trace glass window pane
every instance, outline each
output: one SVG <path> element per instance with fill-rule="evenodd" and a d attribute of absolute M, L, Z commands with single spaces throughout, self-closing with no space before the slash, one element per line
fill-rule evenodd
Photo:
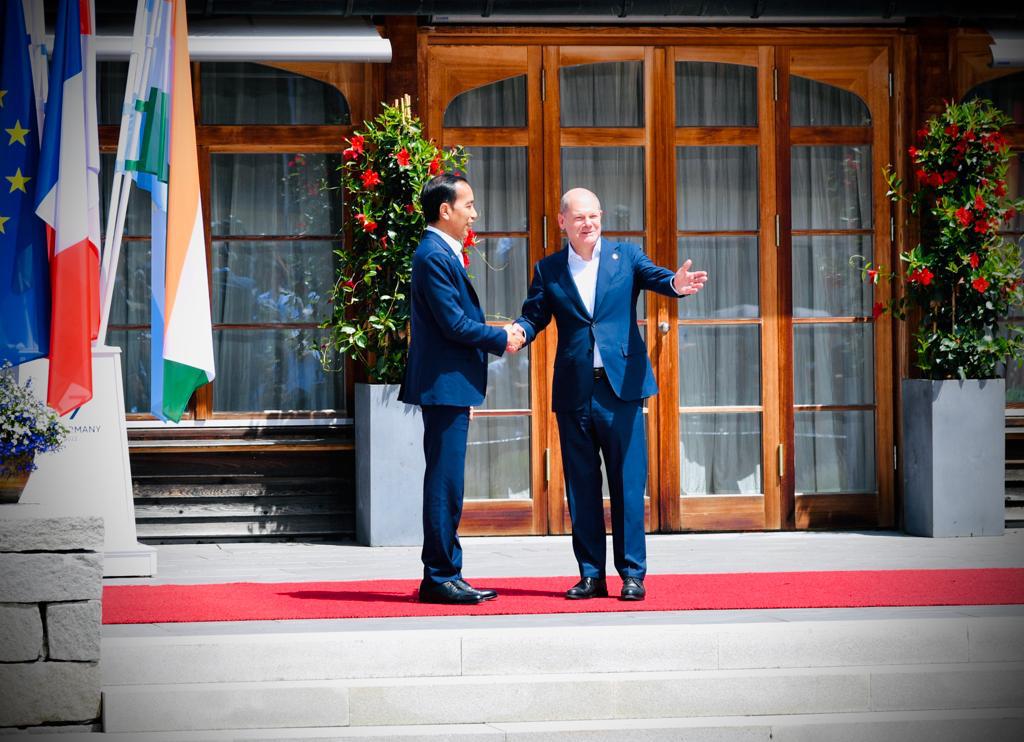
<path fill-rule="evenodd" d="M 677 62 L 675 66 L 676 84 L 676 126 L 757 126 L 757 68 L 752 66 L 709 62 Z"/>
<path fill-rule="evenodd" d="M 322 81 L 299 74 L 259 64 L 244 62 L 204 62 L 200 64 L 201 116 L 202 123 L 220 125 L 341 125 L 350 123 L 349 106 L 343 94 L 336 88 Z"/>
<path fill-rule="evenodd" d="M 1007 366 L 1005 375 L 1006 393 L 1006 399 L 1007 403 L 1020 404 L 1024 404 L 1024 368 L 1015 363 L 1012 363 Z"/>
<path fill-rule="evenodd" d="M 1010 198 L 1016 199 L 1024 195 L 1024 153 L 1017 152 L 1015 157 L 1011 158 L 1006 180 L 1006 189 Z M 1005 231 L 1017 233 L 1024 232 L 1024 213 L 1019 213 L 1008 222 L 1004 222 L 1000 229 Z"/>
<path fill-rule="evenodd" d="M 529 388 L 529 373 L 530 351 L 528 347 L 517 353 L 506 353 L 499 357 L 488 354 L 488 369 L 486 393 L 484 402 L 478 409 L 488 410 L 515 409 L 530 409 Z"/>
<path fill-rule="evenodd" d="M 872 208 L 871 185 L 872 163 L 871 146 L 866 145 L 854 147 L 834 146 L 793 146 L 792 151 L 792 217 L 793 229 L 869 229 L 872 225 Z"/>
<path fill-rule="evenodd" d="M 559 68 L 561 127 L 644 127 L 643 62 L 637 61 L 596 63 Z"/>
<path fill-rule="evenodd" d="M 871 126 L 871 117 L 868 108 L 864 101 L 856 94 L 835 86 L 798 76 L 792 75 L 790 79 L 791 126 Z"/>
<path fill-rule="evenodd" d="M 152 205 L 152 200 L 149 193 L 138 188 L 133 184 L 130 189 L 123 228 L 123 236 L 147 236 L 151 235 Z M 105 234 L 109 212 L 111 191 L 113 183 L 116 158 L 115 154 L 101 154 L 100 182 L 101 198 L 101 231 Z"/>
<path fill-rule="evenodd" d="M 1016 72 L 1011 74 L 983 83 L 971 89 L 965 96 L 965 100 L 980 98 L 988 99 L 993 102 L 995 106 L 1011 117 L 1016 124 L 1024 125 L 1024 72 Z"/>
<path fill-rule="evenodd" d="M 449 104 L 444 114 L 443 126 L 448 127 L 525 127 L 527 123 L 527 78 L 525 74 L 488 84 L 459 94 Z"/>
<path fill-rule="evenodd" d="M 124 390 L 126 413 L 150 413 L 151 332 L 147 330 L 119 330 L 111 329 L 108 334 L 107 342 L 112 346 L 122 348 L 122 379 Z"/>
<path fill-rule="evenodd" d="M 466 462 L 465 498 L 470 500 L 489 499 L 507 499 L 530 500 L 530 417 L 522 416 L 484 417 L 478 415 L 469 424 L 468 444 Z"/>
<path fill-rule="evenodd" d="M 677 173 L 679 184 L 677 194 L 677 225 L 680 230 L 756 230 L 758 226 L 758 155 L 756 146 L 712 146 L 708 147 L 677 147 Z"/>
<path fill-rule="evenodd" d="M 644 151 L 642 147 L 563 147 L 561 152 L 562 192 L 577 187 L 587 188 L 596 194 L 601 202 L 603 212 L 602 227 L 604 231 L 640 231 L 644 229 Z"/>
<path fill-rule="evenodd" d="M 529 265 L 528 242 L 525 238 L 497 237 L 481 237 L 476 248 L 471 248 L 468 274 L 480 301 L 487 319 L 493 321 L 508 321 L 519 316 L 522 303 L 526 295 L 528 278 L 531 269 Z"/>
<path fill-rule="evenodd" d="M 332 236 L 341 228 L 342 201 L 339 174 L 340 156 L 325 154 L 216 154 L 212 156 L 211 232 L 215 236 L 250 235 L 311 235 Z M 323 190 L 323 183 L 336 190 Z"/>
<path fill-rule="evenodd" d="M 874 413 L 870 411 L 837 411 L 833 412 L 796 412 L 795 417 L 795 449 L 796 489 L 799 494 L 860 493 L 877 493 L 875 462 L 874 435 Z"/>
<path fill-rule="evenodd" d="M 680 414 L 681 495 L 750 495 L 763 493 L 761 455 L 762 441 L 761 414 Z"/>
<path fill-rule="evenodd" d="M 113 291 L 109 320 L 111 326 L 149 324 L 151 316 L 151 247 L 148 241 L 132 241 L 122 243 Z"/>
<path fill-rule="evenodd" d="M 120 125 L 127 81 L 128 61 L 117 61 L 97 61 L 96 66 L 97 101 L 97 120 L 99 125 Z"/>
<path fill-rule="evenodd" d="M 869 324 L 848 324 L 794 325 L 794 398 L 796 404 L 835 405 L 872 404 L 874 400 L 873 326 Z"/>
<path fill-rule="evenodd" d="M 298 322 L 319 323 L 329 312 L 328 296 L 334 281 L 334 250 L 338 245 L 330 242 L 232 242 L 213 242 L 213 265 L 212 282 L 214 323 L 247 323 Z"/>
<path fill-rule="evenodd" d="M 528 230 L 528 208 L 527 201 L 528 179 L 527 152 L 525 147 L 469 147 L 465 149 L 469 157 L 465 175 L 473 188 L 478 217 L 473 227 L 476 232 L 481 233 L 492 231 L 509 232 L 524 232 Z"/>
<path fill-rule="evenodd" d="M 715 326 L 682 325 L 679 329 L 680 406 L 706 406 L 760 405 L 760 329 L 759 325 Z"/>
<path fill-rule="evenodd" d="M 327 373 L 323 369 L 316 349 L 326 336 L 324 331 L 313 329 L 265 329 L 253 330 L 232 329 L 214 331 L 215 360 L 217 377 L 214 383 L 214 410 L 219 411 L 335 410 L 343 412 L 345 408 L 344 374 L 340 371 Z"/>
<path fill-rule="evenodd" d="M 862 279 L 860 271 L 860 261 L 850 262 L 853 256 L 860 255 L 867 261 L 873 260 L 871 235 L 848 235 L 793 236 L 793 314 L 799 317 L 870 316 L 874 289 L 870 282 Z"/>
<path fill-rule="evenodd" d="M 688 319 L 757 317 L 760 313 L 759 302 L 759 257 L 758 238 L 754 236 L 700 236 L 696 237 L 679 237 L 678 242 L 678 265 L 682 265 L 686 258 L 692 260 L 694 270 L 703 270 L 709 272 L 709 280 L 702 291 L 695 295 L 678 300 L 678 317 Z"/>

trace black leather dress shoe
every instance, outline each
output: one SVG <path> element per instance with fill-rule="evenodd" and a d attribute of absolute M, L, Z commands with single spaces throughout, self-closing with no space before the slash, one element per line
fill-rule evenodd
<path fill-rule="evenodd" d="M 470 584 L 463 580 L 460 579 L 453 581 L 456 586 L 463 590 L 477 593 L 483 597 L 483 600 L 491 600 L 497 598 L 497 592 L 492 589 L 481 589 L 472 587 Z"/>
<path fill-rule="evenodd" d="M 642 579 L 634 577 L 624 577 L 620 595 L 620 600 L 636 601 L 640 601 L 644 600 L 646 592 Z"/>
<path fill-rule="evenodd" d="M 587 599 L 598 597 L 608 597 L 607 585 L 605 578 L 594 578 L 584 577 L 575 585 L 566 592 L 565 597 L 570 600 Z"/>
<path fill-rule="evenodd" d="M 435 583 L 423 581 L 419 589 L 419 598 L 420 602 L 440 604 L 451 604 L 470 605 L 479 603 L 485 600 L 478 592 L 461 589 L 454 581 Z"/>

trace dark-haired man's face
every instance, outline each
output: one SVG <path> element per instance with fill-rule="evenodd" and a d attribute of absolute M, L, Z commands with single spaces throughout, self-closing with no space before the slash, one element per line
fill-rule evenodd
<path fill-rule="evenodd" d="M 440 217 L 438 227 L 461 243 L 465 240 L 471 227 L 477 216 L 472 188 L 467 183 L 461 182 L 455 183 L 456 197 L 452 204 L 444 203 L 440 205 Z"/>

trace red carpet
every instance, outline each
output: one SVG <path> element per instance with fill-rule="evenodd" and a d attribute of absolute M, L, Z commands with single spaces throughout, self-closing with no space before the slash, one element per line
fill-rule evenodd
<path fill-rule="evenodd" d="M 461 607 L 421 604 L 414 598 L 419 580 L 385 580 L 354 582 L 254 583 L 104 587 L 103 624 L 305 619 L 368 618 L 423 616 L 574 613 L 591 612 L 790 608 L 1024 604 L 1024 569 L 994 569 L 853 571 L 766 573 L 651 575 L 644 581 L 649 593 L 645 602 L 623 602 L 616 598 L 566 601 L 562 593 L 576 581 L 576 577 L 472 579 L 475 586 L 498 589 L 499 599 L 472 606 Z M 609 589 L 617 596 L 619 580 L 609 579 Z"/>

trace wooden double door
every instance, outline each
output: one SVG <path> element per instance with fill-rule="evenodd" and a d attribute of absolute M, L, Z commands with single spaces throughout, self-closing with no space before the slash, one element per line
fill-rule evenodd
<path fill-rule="evenodd" d="M 892 160 L 892 46 L 847 39 L 842 49 L 798 43 L 677 43 L 630 45 L 547 44 L 542 36 L 510 45 L 422 36 L 425 75 L 424 117 L 430 135 L 445 147 L 465 146 L 470 155 L 468 175 L 476 194 L 480 243 L 470 271 L 490 321 L 499 325 L 517 316 L 535 262 L 564 245 L 556 223 L 560 194 L 569 187 L 586 186 L 602 199 L 604 239 L 637 243 L 660 265 L 674 268 L 687 258 L 711 275 L 704 293 L 679 301 L 649 294 L 641 298 L 638 316 L 661 392 L 646 405 L 649 457 L 647 513 L 650 532 L 891 526 L 893 519 L 892 329 L 887 317 L 874 318 L 873 306 L 888 299 L 889 286 L 863 281 L 863 262 L 892 264 L 891 219 L 882 167 Z M 557 339 L 553 325 L 527 352 L 491 363 L 488 400 L 472 422 L 463 533 L 565 533 L 569 527 L 556 424 L 550 409 L 551 368 Z"/>

